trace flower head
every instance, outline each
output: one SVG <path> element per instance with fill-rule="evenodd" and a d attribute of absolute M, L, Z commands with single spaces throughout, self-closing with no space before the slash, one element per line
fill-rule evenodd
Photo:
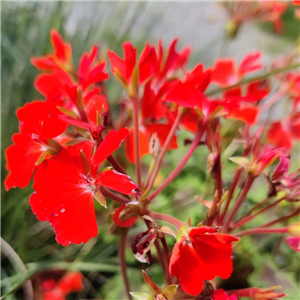
<path fill-rule="evenodd" d="M 232 242 L 238 241 L 238 238 L 230 235 L 216 233 L 216 230 L 210 227 L 204 226 L 201 227 L 188 229 L 185 235 L 182 235 L 180 241 L 175 244 L 171 258 L 169 271 L 172 277 L 176 276 L 178 279 L 184 291 L 192 295 L 196 295 L 202 292 L 204 280 L 211 280 L 218 276 L 219 276 L 226 280 L 231 274 L 233 269 L 231 256 L 232 254 Z"/>
<path fill-rule="evenodd" d="M 33 211 L 39 220 L 44 221 L 49 221 L 55 229 L 57 242 L 65 246 L 74 243 L 86 242 L 92 237 L 97 235 L 97 226 L 93 204 L 93 197 L 102 205 L 106 207 L 106 201 L 100 190 L 101 186 L 129 195 L 136 194 L 137 185 L 133 182 L 129 176 L 120 173 L 114 170 L 108 169 L 98 172 L 99 167 L 106 158 L 121 145 L 123 139 L 127 136 L 128 132 L 127 128 L 123 128 L 118 131 L 110 131 L 99 146 L 92 157 L 92 150 L 94 143 L 90 141 L 82 142 L 61 151 L 56 157 L 39 165 L 34 176 L 34 188 L 36 192 L 31 196 L 30 203 Z"/>

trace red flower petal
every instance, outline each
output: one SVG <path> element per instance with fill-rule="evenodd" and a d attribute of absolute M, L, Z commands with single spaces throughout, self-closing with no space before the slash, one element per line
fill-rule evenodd
<path fill-rule="evenodd" d="M 46 102 L 42 101 L 34 101 L 24 105 L 16 111 L 17 116 L 20 122 L 20 132 L 26 134 L 37 134 L 39 139 L 50 139 L 59 135 L 65 131 L 67 125 L 63 121 L 58 119 L 54 116 L 50 116 L 50 104 Z"/>
<path fill-rule="evenodd" d="M 48 217 L 48 219 L 51 224 L 55 229 L 56 239 L 59 244 L 66 246 L 74 243 L 78 244 L 85 243 L 92 237 L 96 237 L 98 233 L 94 207 L 93 195 L 90 191 L 86 191 L 80 194 L 79 194 L 77 198 L 69 199 L 70 201 L 56 209 L 53 210 Z"/>
<path fill-rule="evenodd" d="M 206 265 L 202 262 L 195 249 L 189 245 L 185 240 L 182 244 L 181 242 L 179 249 L 180 253 L 180 259 L 178 259 L 178 264 L 179 274 L 175 274 L 179 280 L 180 284 L 184 291 L 192 295 L 196 295 L 202 292 L 203 286 L 203 281 L 207 278 L 204 274 L 206 273 Z"/>
<path fill-rule="evenodd" d="M 67 149 L 68 153 L 72 156 L 73 160 L 79 169 L 83 172 L 83 168 L 81 162 L 80 155 L 81 151 L 83 152 L 85 156 L 88 160 L 89 162 L 91 159 L 92 153 L 95 143 L 91 141 L 82 141 L 84 142 L 80 142 L 72 146 Z"/>
<path fill-rule="evenodd" d="M 32 175 L 36 167 L 37 163 L 45 153 L 46 149 L 42 144 L 30 138 L 29 136 L 21 134 L 14 134 L 12 138 L 14 144 L 8 147 L 5 152 L 6 162 L 7 160 L 6 168 L 10 171 L 6 178 L 4 183 L 6 190 L 8 190 L 13 187 L 18 187 L 25 188 L 29 184 Z"/>
<path fill-rule="evenodd" d="M 106 62 L 101 62 L 94 66 L 88 75 L 82 78 L 81 79 L 82 89 L 84 90 L 91 85 L 107 79 L 109 78 L 108 74 L 103 72 L 106 66 Z"/>
<path fill-rule="evenodd" d="M 31 59 L 31 63 L 39 70 L 44 70 L 51 71 L 58 67 L 53 58 L 51 55 L 47 55 L 49 56 L 41 57 L 32 57 Z"/>
<path fill-rule="evenodd" d="M 31 202 L 32 208 L 34 212 L 38 211 L 46 217 L 55 229 L 56 237 L 57 242 L 65 246 L 74 243 L 80 244 L 97 235 L 97 227 L 94 209 L 93 193 L 89 188 L 88 181 L 84 178 L 67 150 L 62 149 L 60 153 L 53 159 L 46 161 L 39 165 L 34 176 L 34 188 L 40 200 L 38 204 L 35 202 Z M 46 216 L 46 212 L 50 213 Z"/>
<path fill-rule="evenodd" d="M 68 273 L 64 276 L 58 281 L 57 286 L 65 295 L 67 295 L 74 291 L 74 292 L 78 292 L 82 290 L 83 286 L 84 287 L 82 282 L 83 280 L 83 275 L 79 272 L 71 272 L 69 273 Z"/>
<path fill-rule="evenodd" d="M 291 236 L 291 237 L 286 238 L 286 242 L 289 246 L 289 247 L 298 252 L 300 252 L 300 237 L 295 236 Z"/>
<path fill-rule="evenodd" d="M 212 81 L 217 83 L 222 86 L 226 86 L 235 83 L 237 80 L 235 73 L 235 61 L 232 59 L 224 59 L 222 60 L 218 60 L 215 64 L 212 74 L 212 78 L 211 76 Z"/>
<path fill-rule="evenodd" d="M 121 227 L 129 227 L 133 225 L 136 221 L 139 218 L 135 217 L 132 217 L 128 218 L 125 220 L 120 220 L 119 217 L 121 213 L 126 207 L 126 205 L 122 205 L 122 206 L 118 208 L 114 214 L 113 219 L 116 224 Z"/>
<path fill-rule="evenodd" d="M 241 77 L 248 73 L 258 70 L 259 70 L 264 66 L 258 62 L 259 58 L 260 60 L 261 54 L 260 52 L 256 52 L 254 53 L 250 53 L 244 57 L 244 58 L 241 62 L 239 68 L 239 76 Z"/>
<path fill-rule="evenodd" d="M 161 147 L 163 146 L 168 135 L 172 126 L 168 124 L 148 124 L 150 125 L 146 125 L 146 127 L 147 131 L 150 136 L 155 133 L 156 133 L 160 143 Z M 169 150 L 178 149 L 177 138 L 175 134 L 172 138 L 170 143 L 168 147 Z"/>
<path fill-rule="evenodd" d="M 165 116 L 165 109 L 157 94 L 155 94 L 154 90 L 151 89 L 151 81 L 145 85 L 143 98 L 142 99 L 142 112 L 143 118 L 148 119 L 153 118 L 157 120 Z"/>
<path fill-rule="evenodd" d="M 82 77 L 86 76 L 92 65 L 98 53 L 98 48 L 95 46 L 93 46 L 90 52 L 90 54 L 84 53 L 81 58 L 80 60 L 79 67 L 79 76 Z"/>
<path fill-rule="evenodd" d="M 114 170 L 107 170 L 109 171 L 104 171 L 99 174 L 96 180 L 96 184 L 97 183 L 104 186 L 108 188 L 119 192 L 128 195 L 133 195 L 137 193 L 136 188 L 137 190 L 137 184 L 133 182 L 131 178 L 127 175 L 118 172 Z"/>
<path fill-rule="evenodd" d="M 243 108 L 239 108 L 229 109 L 228 112 L 227 117 L 232 119 L 239 120 L 243 121 L 251 125 L 255 124 L 256 122 L 257 117 L 258 113 L 258 108 L 255 106 L 251 106 Z"/>
<path fill-rule="evenodd" d="M 47 207 L 43 204 L 40 198 L 35 191 L 30 197 L 29 203 L 31 206 L 33 212 L 36 216 L 39 221 L 47 221 L 49 212 Z"/>
<path fill-rule="evenodd" d="M 129 162 L 133 164 L 135 163 L 135 156 L 134 137 L 134 133 L 133 129 L 130 129 L 127 137 L 125 140 L 125 146 L 126 156 Z M 139 149 L 140 157 L 149 154 L 149 145 L 148 136 L 146 131 L 145 129 L 140 127 L 139 130 Z"/>
<path fill-rule="evenodd" d="M 89 102 L 85 109 L 87 116 L 90 122 L 92 122 L 95 124 L 97 124 L 97 112 L 101 117 L 102 111 L 107 111 L 108 109 L 108 105 L 106 97 L 103 95 L 95 95 Z"/>
<path fill-rule="evenodd" d="M 288 173 L 290 165 L 290 163 L 289 159 L 283 156 L 280 156 L 280 161 L 276 168 L 275 169 L 272 176 L 272 181 L 277 181 L 281 179 L 284 175 Z"/>
<path fill-rule="evenodd" d="M 178 103 L 180 106 L 190 108 L 194 108 L 196 107 L 200 109 L 202 108 L 203 101 L 204 95 L 197 90 L 194 86 L 194 85 L 189 82 L 184 83 L 178 82 L 174 88 L 168 93 L 163 101 L 172 102 Z"/>
<path fill-rule="evenodd" d="M 116 150 L 120 147 L 123 140 L 128 134 L 128 129 L 126 128 L 122 128 L 118 131 L 112 130 L 108 133 L 99 146 L 96 151 L 93 157 L 92 172 L 94 178 L 96 174 L 99 167 L 105 159 L 109 156 Z"/>
<path fill-rule="evenodd" d="M 133 70 L 135 66 L 136 60 L 136 50 L 132 45 L 130 42 L 125 42 L 124 44 L 123 42 L 123 47 L 126 64 L 126 78 L 128 81 L 130 77 L 131 78 Z"/>
<path fill-rule="evenodd" d="M 151 76 L 156 68 L 157 64 L 157 58 L 155 48 L 147 44 L 144 49 L 140 57 L 139 62 L 139 83 L 141 84 Z"/>
<path fill-rule="evenodd" d="M 65 44 L 62 38 L 59 33 L 55 30 L 51 30 L 50 34 L 51 36 L 51 42 L 55 50 L 55 52 L 54 54 L 59 60 L 64 61 L 66 60 L 67 56 L 65 45 Z"/>
<path fill-rule="evenodd" d="M 180 124 L 184 129 L 192 132 L 196 132 L 198 128 L 199 115 L 194 111 L 196 110 L 191 109 L 187 114 L 183 116 L 180 122 Z"/>
<path fill-rule="evenodd" d="M 292 145 L 291 136 L 290 138 L 290 133 L 284 130 L 282 127 L 280 122 L 276 122 L 272 124 L 271 125 L 267 133 L 267 137 L 266 138 L 268 143 L 272 144 L 278 147 L 283 147 L 288 150 L 291 149 Z"/>
<path fill-rule="evenodd" d="M 223 289 L 219 289 L 214 291 L 214 300 L 238 300 L 237 296 L 234 294 L 233 294 L 229 296 L 227 294 Z"/>
<path fill-rule="evenodd" d="M 122 59 L 113 52 L 108 51 L 108 57 L 110 61 L 111 65 L 112 72 L 113 74 L 115 73 L 115 69 L 119 71 L 119 72 L 122 76 L 127 82 L 128 83 L 130 83 L 131 78 L 133 70 L 135 66 L 136 60 L 136 50 L 132 45 L 130 42 L 127 42 L 123 43 L 123 49 L 125 58 L 124 60 Z"/>
<path fill-rule="evenodd" d="M 73 86 L 74 84 L 69 74 L 60 69 L 55 70 L 52 74 L 41 74 L 36 77 L 34 83 L 35 88 L 43 95 L 48 96 L 58 95 L 61 96 L 68 97 L 68 95 L 65 90 L 65 86 Z"/>

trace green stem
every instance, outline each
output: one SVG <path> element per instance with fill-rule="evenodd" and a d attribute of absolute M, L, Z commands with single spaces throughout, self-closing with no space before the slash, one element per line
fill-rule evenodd
<path fill-rule="evenodd" d="M 298 64 L 289 65 L 289 66 L 282 68 L 276 69 L 265 74 L 253 77 L 243 79 L 236 83 L 232 85 L 226 87 L 218 88 L 211 90 L 204 94 L 207 96 L 209 96 L 229 90 L 240 86 L 245 84 L 250 83 L 257 81 L 261 81 L 266 79 L 272 76 L 279 74 L 283 72 L 286 72 L 296 68 L 300 66 L 299 62 Z"/>

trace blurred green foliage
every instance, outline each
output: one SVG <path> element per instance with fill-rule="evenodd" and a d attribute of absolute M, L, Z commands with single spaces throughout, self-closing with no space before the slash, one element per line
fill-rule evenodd
<path fill-rule="evenodd" d="M 142 18 L 140 12 L 144 11 L 145 3 L 129 3 L 125 2 L 113 3 L 99 2 L 88 23 L 85 19 L 74 20 L 71 27 L 69 17 L 74 7 L 73 2 L 2 2 L 1 43 L 2 65 L 1 83 L 2 113 L 2 143 L 1 147 L 2 153 L 11 142 L 11 135 L 19 130 L 15 110 L 29 101 L 41 98 L 32 83 L 38 72 L 30 63 L 30 57 L 42 55 L 51 51 L 49 36 L 50 29 L 55 28 L 61 33 L 65 40 L 72 44 L 75 65 L 83 51 L 89 51 L 92 44 L 100 45 L 102 55 L 108 47 L 121 54 L 123 41 L 129 40 L 136 46 L 139 53 L 147 39 L 147 33 L 161 17 L 161 12 L 144 13 Z M 17 287 L 29 276 L 51 268 L 81 270 L 85 276 L 85 289 L 77 295 L 72 295 L 70 299 L 93 298 L 111 300 L 124 298 L 124 290 L 118 268 L 118 237 L 108 234 L 110 229 L 106 221 L 111 221 L 111 216 L 107 211 L 96 204 L 99 229 L 99 235 L 84 245 L 73 245 L 66 247 L 57 244 L 51 226 L 45 222 L 39 222 L 31 211 L 28 201 L 32 188 L 18 189 L 9 192 L 1 191 L 2 203 L 1 217 L 2 221 L 2 238 L 8 242 L 30 271 L 26 276 L 19 271 L 19 267 L 2 255 L 2 294 Z M 296 279 L 300 276 L 299 258 L 278 238 L 271 237 L 266 239 L 244 238 L 236 248 L 238 268 L 236 287 L 245 287 L 249 284 L 259 286 L 272 285 L 279 275 L 283 277 L 289 288 L 284 290 L 295 298 L 297 291 Z M 194 198 L 195 194 L 206 200 L 212 200 L 214 184 L 206 170 L 207 149 L 199 147 L 180 175 L 160 194 L 152 205 L 153 210 L 171 214 L 185 221 L 190 216 L 194 226 L 205 217 L 206 209 Z M 147 291 L 146 286 L 142 283 L 141 268 L 146 269 L 158 285 L 163 283 L 161 268 L 157 263 L 150 267 L 139 263 L 129 250 L 126 255 L 128 263 L 132 291 Z M 161 176 L 165 176 L 177 165 L 180 158 L 184 155 L 186 148 L 182 146 L 176 151 L 168 153 Z M 267 186 L 263 183 L 256 186 L 255 190 L 249 194 L 248 205 L 253 205 L 265 198 Z M 109 100 L 113 102 L 120 97 L 122 91 L 115 79 L 111 78 L 107 83 Z M 232 178 L 235 165 L 228 161 L 228 157 L 224 157 L 224 186 L 228 188 Z M 133 240 L 136 234 L 146 229 L 141 221 L 129 232 L 129 242 Z M 22 299 L 22 289 L 7 296 L 8 300 Z M 188 133 L 184 133 L 179 136 L 179 144 L 183 145 L 185 139 L 193 136 Z M 132 29 L 135 25 L 141 28 L 142 35 L 132 35 Z M 2 156 L 2 166 L 1 173 L 3 180 L 6 175 L 4 154 Z M 274 246 L 280 243 L 282 251 L 274 250 Z M 172 245 L 176 242 L 168 237 L 168 244 Z M 263 274 L 264 268 L 271 269 L 269 273 Z M 148 162 L 149 158 L 145 157 L 143 162 Z M 109 209 L 113 204 L 109 200 Z"/>

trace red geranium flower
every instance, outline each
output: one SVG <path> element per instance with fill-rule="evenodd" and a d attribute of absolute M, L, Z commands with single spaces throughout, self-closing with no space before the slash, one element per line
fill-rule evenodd
<path fill-rule="evenodd" d="M 117 71 L 129 85 L 131 81 L 134 69 L 136 65 L 136 50 L 129 41 L 123 44 L 124 57 L 125 56 L 124 60 L 122 59 L 113 52 L 108 50 L 108 57 L 110 61 L 111 65 L 112 72 L 115 76 Z M 139 64 L 139 84 L 143 83 L 147 79 L 148 79 L 155 69 L 157 64 L 157 58 L 155 48 L 147 44 L 144 49 L 139 59 L 138 66 Z"/>
<path fill-rule="evenodd" d="M 98 172 L 98 169 L 102 162 L 118 148 L 128 133 L 127 128 L 123 128 L 118 131 L 110 131 L 99 146 L 92 157 L 92 150 L 94 143 L 89 141 L 83 142 L 62 150 L 56 157 L 39 165 L 34 176 L 34 188 L 36 193 L 32 194 L 30 201 L 33 211 L 39 220 L 44 221 L 49 221 L 55 229 L 56 237 L 57 242 L 64 246 L 75 243 L 87 242 L 91 237 L 95 237 L 98 231 L 93 204 L 93 196 L 101 205 L 106 206 L 106 201 L 100 190 L 101 185 L 127 195 L 132 195 L 136 194 L 137 185 L 132 181 L 130 177 L 111 169 Z"/>
<path fill-rule="evenodd" d="M 34 57 L 30 59 L 32 63 L 37 69 L 41 70 L 50 71 L 54 71 L 58 67 L 66 69 L 69 69 L 72 63 L 72 49 L 70 44 L 65 42 L 56 30 L 51 30 L 50 35 L 50 40 L 52 45 L 54 49 L 54 54 L 49 54 L 45 56 L 39 57 Z"/>
<path fill-rule="evenodd" d="M 192 295 L 196 295 L 202 292 L 204 280 L 211 280 L 218 276 L 219 276 L 226 280 L 231 274 L 233 269 L 231 256 L 232 252 L 232 242 L 238 241 L 238 238 L 229 235 L 216 233 L 215 229 L 203 225 L 202 227 L 189 229 L 185 232 L 187 233 L 181 237 L 180 241 L 175 244 L 171 258 L 169 271 L 172 277 L 176 276 L 178 279 L 184 291 Z"/>
<path fill-rule="evenodd" d="M 41 57 L 34 57 L 30 60 L 37 69 L 48 72 L 46 73 L 42 73 L 37 76 L 35 80 L 35 87 L 42 95 L 49 96 L 57 95 L 66 97 L 68 94 L 64 86 L 73 86 L 76 84 L 70 74 L 77 76 L 77 80 L 84 91 L 90 86 L 96 83 L 108 79 L 108 74 L 103 72 L 106 65 L 105 61 L 96 62 L 98 52 L 98 48 L 95 46 L 92 47 L 90 54 L 84 52 L 80 60 L 78 74 L 72 64 L 72 49 L 70 44 L 64 42 L 60 35 L 55 30 L 51 30 L 51 41 L 54 48 L 54 53 Z"/>

